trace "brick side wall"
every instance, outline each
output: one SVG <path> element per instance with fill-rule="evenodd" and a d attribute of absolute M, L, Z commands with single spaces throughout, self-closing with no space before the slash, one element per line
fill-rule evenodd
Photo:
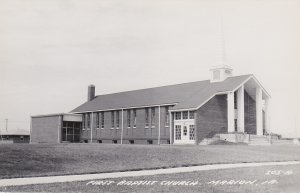
<path fill-rule="evenodd" d="M 217 95 L 211 99 L 196 112 L 196 125 L 197 129 L 196 133 L 197 137 L 197 144 L 202 140 L 205 138 L 209 138 L 213 136 L 214 134 L 227 132 L 227 96 L 225 95 Z"/>
<path fill-rule="evenodd" d="M 245 90 L 244 97 L 244 101 L 245 109 L 244 107 L 245 113 L 245 132 L 247 132 L 249 134 L 256 134 L 256 102 L 250 97 L 246 91 Z"/>
<path fill-rule="evenodd" d="M 210 100 L 204 105 L 199 109 L 197 110 L 196 115 L 196 125 L 197 131 L 196 129 L 197 143 L 198 143 L 205 138 L 209 138 L 218 133 L 227 133 L 227 95 L 217 95 Z M 244 96 L 245 102 L 244 100 L 245 110 L 245 132 L 252 134 L 256 134 L 256 104 L 254 100 L 250 97 L 245 90 Z"/>
<path fill-rule="evenodd" d="M 128 112 L 126 108 L 123 112 L 123 119 L 124 124 L 123 133 L 123 143 L 129 143 L 129 140 L 134 140 L 134 143 L 138 143 L 143 144 L 147 143 L 147 140 L 152 140 L 154 145 L 158 143 L 157 138 L 158 140 L 159 122 L 159 108 L 155 106 L 155 119 L 153 122 L 153 126 L 150 125 L 147 129 L 145 126 L 146 125 L 145 120 L 145 108 L 136 109 L 136 126 L 134 129 L 134 118 L 133 109 Z M 122 127 L 122 112 L 123 111 L 119 110 L 119 117 L 120 123 L 119 129 L 110 127 L 112 126 L 111 115 L 111 111 L 104 112 L 104 129 L 99 128 L 98 130 L 96 127 L 96 113 L 93 113 L 93 129 L 92 128 L 93 134 L 93 142 L 97 142 L 102 139 L 102 143 L 112 143 L 112 140 L 116 140 L 120 141 L 121 137 Z M 160 134 L 161 138 L 161 143 L 167 143 L 169 139 L 169 124 L 166 124 L 165 116 L 166 114 L 166 108 L 161 106 L 160 111 L 161 111 L 160 116 L 161 130 Z M 84 129 L 81 133 L 81 139 L 90 141 L 91 137 L 91 130 Z M 131 127 L 128 127 L 127 115 L 130 111 L 131 117 Z M 151 108 L 149 108 L 149 122 L 151 125 Z M 115 115 L 115 127 L 116 125 L 116 111 L 114 111 Z"/>
<path fill-rule="evenodd" d="M 61 129 L 61 123 L 59 123 L 59 116 L 50 116 L 48 117 L 38 117 L 32 118 L 32 123 L 31 138 L 31 142 L 34 143 L 57 143 L 58 141 L 58 130 L 59 126 Z"/>

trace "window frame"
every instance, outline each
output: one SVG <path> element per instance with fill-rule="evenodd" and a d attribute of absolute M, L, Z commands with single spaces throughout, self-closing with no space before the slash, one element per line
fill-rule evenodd
<path fill-rule="evenodd" d="M 175 117 L 174 115 L 175 119 L 176 120 L 182 120 L 182 112 L 181 111 L 179 112 L 175 112 Z M 180 115 L 180 117 L 179 119 L 177 115 Z"/>
<path fill-rule="evenodd" d="M 155 107 L 151 107 L 151 123 L 150 123 L 152 128 L 155 127 L 156 123 L 155 125 L 156 117 L 156 112 Z"/>
<path fill-rule="evenodd" d="M 133 109 L 133 128 L 136 128 L 137 124 L 137 114 L 136 109 Z"/>
<path fill-rule="evenodd" d="M 189 119 L 189 111 L 182 111 L 182 120 L 186 120 Z"/>
<path fill-rule="evenodd" d="M 113 111 L 111 111 L 111 128 L 114 129 L 115 127 L 115 112 Z"/>
<path fill-rule="evenodd" d="M 149 122 L 150 124 L 149 117 L 149 108 L 145 108 L 145 128 L 149 128 Z"/>
<path fill-rule="evenodd" d="M 119 129 L 120 125 L 120 116 L 119 118 L 120 112 L 118 111 L 116 111 L 116 129 Z"/>
<path fill-rule="evenodd" d="M 100 122 L 99 117 L 100 119 L 99 114 L 101 113 L 97 112 L 96 115 L 96 127 L 98 130 L 100 126 Z"/>
<path fill-rule="evenodd" d="M 169 107 L 165 107 L 165 126 L 168 127 L 169 127 L 170 121 Z"/>
<path fill-rule="evenodd" d="M 105 113 L 103 112 L 101 112 L 101 129 L 104 129 L 105 127 L 105 116 L 104 118 Z"/>
<path fill-rule="evenodd" d="M 127 127 L 130 128 L 131 128 L 131 111 L 129 108 L 127 111 Z"/>

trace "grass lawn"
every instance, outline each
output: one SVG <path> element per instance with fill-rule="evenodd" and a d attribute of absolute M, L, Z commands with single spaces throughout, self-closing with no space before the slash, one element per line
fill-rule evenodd
<path fill-rule="evenodd" d="M 9 192 L 89 192 L 93 193 L 104 192 L 143 192 L 147 193 L 154 192 L 165 192 L 180 193 L 184 192 L 221 193 L 234 193 L 241 192 L 254 193 L 258 192 L 271 193 L 279 193 L 283 192 L 298 193 L 300 189 L 299 178 L 300 180 L 300 169 L 299 165 L 293 165 L 289 166 L 267 166 L 219 170 L 203 171 L 188 173 L 161 175 L 141 177 L 136 177 L 113 179 L 108 179 L 105 181 L 111 181 L 110 184 L 102 185 L 99 182 L 106 182 L 102 180 L 97 181 L 98 185 L 93 185 L 88 181 L 64 183 L 19 186 L 13 187 L 4 187 L 0 188 L 0 191 Z M 181 182 L 183 181 L 189 181 L 194 182 L 194 185 L 188 184 L 175 185 L 169 182 Z M 130 185 L 130 181 L 133 183 L 141 183 L 141 181 L 145 182 L 144 184 L 136 185 Z"/>
<path fill-rule="evenodd" d="M 256 146 L 234 145 L 189 146 L 157 145 L 127 145 L 105 144 L 11 144 L 3 145 L 0 145 L 0 178 L 7 178 L 35 176 L 60 175 L 107 172 L 171 167 L 223 163 L 249 162 L 262 161 L 277 161 L 300 160 L 300 146 Z"/>

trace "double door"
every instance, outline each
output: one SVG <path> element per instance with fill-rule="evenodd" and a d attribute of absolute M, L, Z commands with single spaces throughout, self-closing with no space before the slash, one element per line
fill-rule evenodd
<path fill-rule="evenodd" d="M 178 122 L 174 123 L 174 143 L 177 144 L 194 144 L 195 142 L 195 126 L 193 122 Z"/>

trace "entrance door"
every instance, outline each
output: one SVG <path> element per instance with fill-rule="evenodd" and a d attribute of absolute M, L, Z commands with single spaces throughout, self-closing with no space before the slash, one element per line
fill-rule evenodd
<path fill-rule="evenodd" d="M 70 122 L 65 121 L 63 122 L 62 135 L 62 142 L 72 142 L 70 143 L 80 142 L 80 133 L 81 123 L 79 122 Z"/>
<path fill-rule="evenodd" d="M 193 123 L 183 122 L 179 122 L 181 123 L 175 123 L 174 142 L 174 143 L 181 144 L 194 144 L 195 140 L 195 128 Z"/>

